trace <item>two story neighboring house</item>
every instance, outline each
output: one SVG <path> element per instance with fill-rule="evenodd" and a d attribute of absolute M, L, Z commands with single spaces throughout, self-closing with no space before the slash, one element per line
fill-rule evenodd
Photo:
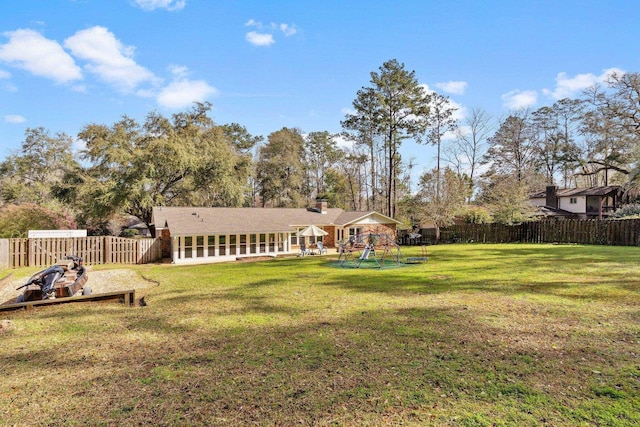
<path fill-rule="evenodd" d="M 547 186 L 546 190 L 530 195 L 530 203 L 540 208 L 545 215 L 552 216 L 571 217 L 585 219 L 601 219 L 610 215 L 613 211 L 619 207 L 622 201 L 622 190 L 620 186 L 604 186 L 588 188 L 557 189 L 557 186 Z"/>

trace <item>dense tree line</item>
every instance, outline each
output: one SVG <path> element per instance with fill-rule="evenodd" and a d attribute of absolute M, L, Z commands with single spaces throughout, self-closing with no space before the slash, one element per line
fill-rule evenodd
<path fill-rule="evenodd" d="M 15 238 L 29 228 L 76 226 L 89 229 L 93 234 L 116 233 L 129 215 L 149 224 L 153 205 L 303 207 L 312 204 L 316 197 L 328 198 L 329 205 L 354 210 L 376 210 L 414 226 L 429 221 L 439 227 L 450 224 L 456 215 L 474 221 L 520 222 L 529 215 L 524 203 L 530 192 L 551 184 L 567 187 L 620 184 L 631 194 L 636 194 L 640 169 L 640 77 L 639 73 L 612 74 L 606 83 L 587 89 L 579 99 L 564 99 L 538 109 L 513 111 L 504 118 L 494 118 L 480 108 L 471 109 L 461 121 L 454 120 L 455 105 L 447 98 L 419 84 L 413 71 L 407 71 L 402 63 L 392 59 L 370 74 L 370 85 L 357 91 L 351 112 L 345 115 L 340 135 L 317 130 L 306 134 L 299 129 L 283 128 L 265 137 L 251 135 L 240 123 L 218 125 L 209 117 L 210 103 L 195 103 L 192 108 L 167 118 L 156 112 L 149 113 L 142 124 L 124 115 L 116 124 L 87 124 L 75 138 L 65 134 L 52 134 L 44 128 L 28 129 L 20 149 L 0 163 L 0 220 L 4 234 Z M 414 159 L 403 159 L 399 149 L 405 140 L 436 146 L 435 169 L 423 171 L 414 187 L 411 178 Z M 339 148 L 338 139 L 350 141 L 349 148 Z M 73 155 L 74 140 L 84 147 Z"/>

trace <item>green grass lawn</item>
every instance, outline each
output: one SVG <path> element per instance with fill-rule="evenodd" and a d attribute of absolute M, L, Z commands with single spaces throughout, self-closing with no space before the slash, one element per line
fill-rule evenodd
<path fill-rule="evenodd" d="M 320 425 L 591 426 L 624 426 L 640 424 L 640 248 L 557 245 L 456 245 L 430 246 L 428 263 L 389 269 L 339 269 L 331 265 L 332 256 L 279 259 L 265 262 L 192 266 L 146 265 L 132 268 L 158 284 L 147 290 L 146 307 L 131 308 L 103 303 L 61 305 L 0 316 L 12 325 L 0 331 L 0 425 Z M 405 254 L 419 255 L 419 248 L 403 248 Z"/>

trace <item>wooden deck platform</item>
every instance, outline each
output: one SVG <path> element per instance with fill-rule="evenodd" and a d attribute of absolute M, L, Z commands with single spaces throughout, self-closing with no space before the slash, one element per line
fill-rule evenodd
<path fill-rule="evenodd" d="M 89 302 L 118 302 L 126 305 L 127 306 L 134 306 L 135 302 L 135 289 L 120 291 L 64 298 L 58 298 L 50 300 L 26 301 L 28 302 L 17 303 L 4 305 L 0 305 L 0 311 L 10 311 L 22 309 L 32 309 L 35 307 L 59 304 Z"/>

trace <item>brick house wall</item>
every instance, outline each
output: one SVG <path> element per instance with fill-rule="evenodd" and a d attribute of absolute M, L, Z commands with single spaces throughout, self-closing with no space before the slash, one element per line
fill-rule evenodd
<path fill-rule="evenodd" d="M 364 224 L 360 227 L 362 227 L 363 233 L 386 234 L 394 241 L 397 239 L 397 234 L 396 223 L 393 224 Z"/>
<path fill-rule="evenodd" d="M 336 246 L 335 237 L 335 231 L 336 227 L 334 226 L 327 226 L 323 227 L 324 231 L 328 232 L 329 234 L 323 237 L 323 242 L 325 247 L 331 248 Z"/>
<path fill-rule="evenodd" d="M 162 257 L 165 258 L 171 258 L 172 254 L 171 253 L 171 239 L 170 230 L 168 229 L 162 229 L 161 232 L 160 239 L 161 237 Z"/>

